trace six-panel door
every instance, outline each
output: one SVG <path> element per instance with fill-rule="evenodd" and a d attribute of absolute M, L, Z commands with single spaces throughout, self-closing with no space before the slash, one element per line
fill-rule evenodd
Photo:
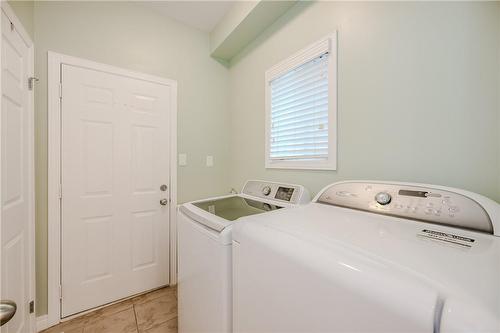
<path fill-rule="evenodd" d="M 169 198 L 169 188 L 162 192 L 161 185 L 169 183 L 169 115 L 172 95 L 170 86 L 84 68 L 62 65 L 62 72 L 62 288 L 62 318 L 67 316 L 123 298 L 169 284 L 169 205 L 160 205 L 160 199 Z"/>

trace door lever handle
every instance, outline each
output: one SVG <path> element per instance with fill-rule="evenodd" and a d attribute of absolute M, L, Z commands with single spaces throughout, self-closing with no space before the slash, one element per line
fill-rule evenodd
<path fill-rule="evenodd" d="M 12 318 L 15 314 L 17 310 L 17 306 L 15 302 L 10 300 L 1 300 L 0 303 L 0 326 L 2 326 L 12 319 Z"/>
<path fill-rule="evenodd" d="M 160 200 L 160 204 L 164 206 L 168 204 L 168 199 L 164 198 Z"/>

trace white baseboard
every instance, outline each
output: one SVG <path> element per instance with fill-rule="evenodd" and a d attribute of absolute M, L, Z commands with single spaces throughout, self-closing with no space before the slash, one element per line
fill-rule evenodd
<path fill-rule="evenodd" d="M 48 315 L 41 315 L 43 316 L 36 317 L 36 332 L 39 332 L 48 328 L 49 327 L 48 320 Z"/>

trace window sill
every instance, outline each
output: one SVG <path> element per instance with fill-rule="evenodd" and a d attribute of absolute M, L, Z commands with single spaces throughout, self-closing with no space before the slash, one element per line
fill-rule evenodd
<path fill-rule="evenodd" d="M 265 168 L 268 169 L 279 169 L 302 170 L 307 170 L 330 171 L 336 171 L 336 163 L 331 161 L 327 161 L 323 163 L 317 162 L 318 163 L 303 162 L 295 161 L 297 162 L 289 161 L 266 161 Z"/>

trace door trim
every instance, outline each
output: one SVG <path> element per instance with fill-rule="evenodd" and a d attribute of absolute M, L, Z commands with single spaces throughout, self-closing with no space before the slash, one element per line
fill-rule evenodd
<path fill-rule="evenodd" d="M 48 315 L 48 327 L 55 325 L 61 321 L 61 301 L 60 296 L 61 274 L 61 207 L 60 202 L 61 158 L 61 119 L 60 114 L 61 110 L 60 89 L 61 68 L 63 64 L 106 72 L 112 74 L 133 78 L 170 86 L 172 90 L 170 121 L 170 197 L 169 218 L 170 242 L 169 275 L 170 285 L 175 285 L 177 281 L 177 223 L 176 218 L 177 194 L 177 81 L 132 71 L 75 57 L 48 51 Z"/>
<path fill-rule="evenodd" d="M 35 241 L 35 176 L 34 172 L 35 168 L 35 159 L 34 152 L 35 144 L 34 121 L 34 90 L 29 94 L 28 109 L 30 115 L 29 120 L 30 133 L 29 138 L 30 159 L 28 162 L 31 169 L 29 181 L 30 203 L 30 211 L 29 215 L 30 223 L 29 234 L 30 250 L 28 254 L 30 257 L 30 283 L 29 298 L 36 302 L 36 284 L 35 251 L 36 246 Z M 7 1 L 1 1 L 0 6 L 3 12 L 14 26 L 15 29 L 19 34 L 24 43 L 28 47 L 29 59 L 28 77 L 34 75 L 34 44 L 29 35 Z M 35 332 L 36 320 L 35 313 L 31 313 L 30 330 Z M 2 38 L 0 38 L 0 47 L 1 49 Z M 0 140 L 0 154 L 1 152 L 1 138 Z M 0 27 L 1 25 L 1 16 L 0 14 Z M 1 171 L 0 173 L 0 184 L 1 182 Z M 0 213 L 0 224 L 2 223 Z M 0 81 L 0 91 L 1 89 L 1 80 Z M 1 190 L 0 192 L 0 201 L 1 199 Z M 0 267 L 1 265 L 1 257 L 0 259 Z M 1 113 L 1 104 L 0 111 Z M 0 59 L 1 62 L 1 54 Z M 1 70 L 0 77 L 1 78 Z"/>

